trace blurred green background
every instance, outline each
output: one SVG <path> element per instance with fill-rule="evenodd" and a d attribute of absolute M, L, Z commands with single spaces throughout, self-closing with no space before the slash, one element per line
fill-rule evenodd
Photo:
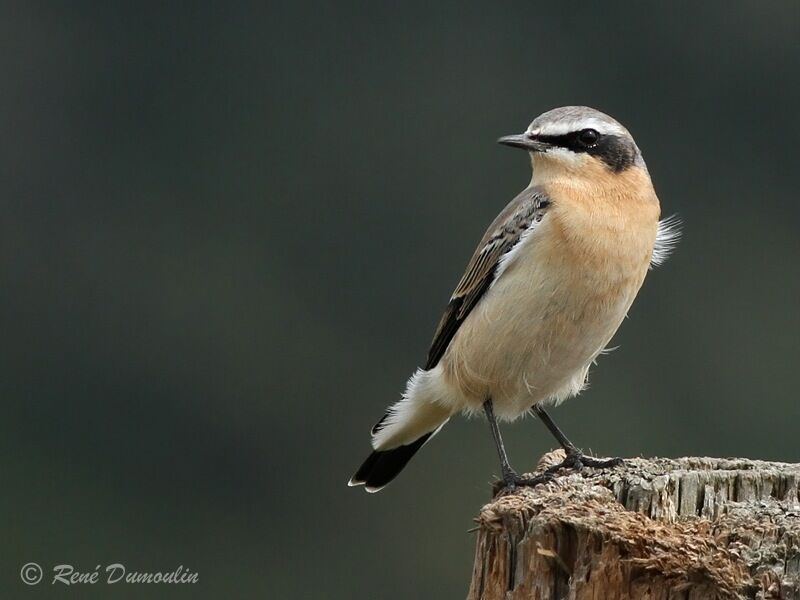
<path fill-rule="evenodd" d="M 800 4 L 795 2 L 611 3 L 77 3 L 5 3 L 0 13 L 2 218 L 0 222 L 0 315 L 3 339 L 0 367 L 0 508 L 4 517 L 0 586 L 4 598 L 82 597 L 91 598 L 459 598 L 466 595 L 473 553 L 472 517 L 486 500 L 498 465 L 488 430 L 481 421 L 454 420 L 387 491 L 371 496 L 344 484 L 368 451 L 368 430 L 422 359 L 446 300 L 487 223 L 530 179 L 526 155 L 495 145 L 497 136 L 522 131 L 537 114 L 560 104 L 589 104 L 615 116 L 632 131 L 645 155 L 666 214 L 680 213 L 686 234 L 672 259 L 651 274 L 613 345 L 621 346 L 594 369 L 589 390 L 552 413 L 576 443 L 606 455 L 732 455 L 798 462 L 800 407 L 794 388 L 800 355 L 799 276 Z M 26 561 L 73 564 L 82 571 L 120 561 L 131 570 L 172 570 L 181 564 L 201 575 L 197 586 L 23 586 L 18 571 Z M 540 423 L 530 419 L 504 428 L 513 462 L 524 470 L 554 444 Z"/>

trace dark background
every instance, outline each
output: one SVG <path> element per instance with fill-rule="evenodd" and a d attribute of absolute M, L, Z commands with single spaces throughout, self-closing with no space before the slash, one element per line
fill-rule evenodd
<path fill-rule="evenodd" d="M 169 571 L 181 564 L 201 575 L 198 586 L 84 586 L 71 596 L 137 598 L 460 598 L 466 594 L 475 538 L 467 533 L 499 467 L 485 424 L 457 418 L 383 494 L 369 495 L 344 484 L 368 451 L 368 430 L 422 359 L 443 306 L 487 223 L 530 179 L 526 155 L 494 144 L 498 136 L 522 131 L 537 114 L 560 104 L 589 104 L 615 116 L 632 131 L 645 155 L 666 215 L 680 213 L 686 233 L 674 257 L 650 276 L 613 345 L 621 347 L 594 368 L 591 389 L 552 413 L 576 442 L 605 455 L 732 455 L 798 462 L 798 399 L 800 208 L 796 184 L 800 146 L 800 3 L 788 2 L 622 3 L 384 4 L 106 3 L 7 3 L 0 14 L 0 170 L 2 185 L 0 232 L 0 457 L 2 529 L 0 593 L 19 599 L 68 595 L 64 587 L 21 585 L 18 570 L 24 562 L 69 563 L 83 571 L 121 561 L 131 570 Z M 505 428 L 513 462 L 527 469 L 553 444 L 540 423 L 530 419 Z"/>

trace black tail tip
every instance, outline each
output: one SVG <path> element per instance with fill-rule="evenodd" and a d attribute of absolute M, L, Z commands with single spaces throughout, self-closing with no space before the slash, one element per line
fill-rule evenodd
<path fill-rule="evenodd" d="M 389 450 L 383 451 L 373 451 L 349 481 L 348 486 L 355 486 L 364 485 L 367 492 L 372 493 L 378 492 L 395 478 L 399 474 L 414 455 L 428 440 L 435 432 L 431 432 L 419 438 L 410 444 Z"/>
<path fill-rule="evenodd" d="M 352 487 L 364 485 L 367 492 L 373 493 L 379 491 L 380 488 L 374 489 L 372 485 L 368 485 L 369 476 L 375 465 L 380 459 L 381 452 L 373 451 L 348 482 L 348 486 Z"/>

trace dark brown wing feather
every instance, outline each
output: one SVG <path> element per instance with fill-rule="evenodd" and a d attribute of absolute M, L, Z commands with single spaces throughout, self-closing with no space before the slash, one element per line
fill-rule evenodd
<path fill-rule="evenodd" d="M 498 216 L 488 229 L 471 259 L 461 280 L 454 291 L 434 336 L 424 368 L 428 370 L 436 366 L 460 326 L 493 282 L 500 259 L 518 243 L 523 233 L 542 219 L 550 202 L 546 195 L 539 188 L 528 188 L 516 197 Z"/>
<path fill-rule="evenodd" d="M 509 203 L 488 228 L 471 259 L 463 276 L 452 295 L 449 303 L 435 333 L 424 369 L 429 370 L 437 365 L 458 329 L 489 288 L 494 280 L 500 259 L 520 241 L 523 233 L 542 219 L 551 202 L 542 190 L 537 188 L 527 188 Z M 387 413 L 372 427 L 372 435 L 376 434 L 382 428 L 389 413 Z"/>

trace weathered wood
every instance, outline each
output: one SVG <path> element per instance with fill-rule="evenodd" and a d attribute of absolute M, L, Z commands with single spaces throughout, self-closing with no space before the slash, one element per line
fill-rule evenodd
<path fill-rule="evenodd" d="M 503 491 L 480 511 L 476 554 L 468 600 L 634 600 L 693 600 L 725 598 L 800 600 L 800 465 L 740 459 L 685 458 L 677 459 L 627 459 L 625 467 L 561 475 L 555 482 L 533 488 Z M 563 459 L 562 451 L 547 453 L 538 466 L 539 471 Z"/>

